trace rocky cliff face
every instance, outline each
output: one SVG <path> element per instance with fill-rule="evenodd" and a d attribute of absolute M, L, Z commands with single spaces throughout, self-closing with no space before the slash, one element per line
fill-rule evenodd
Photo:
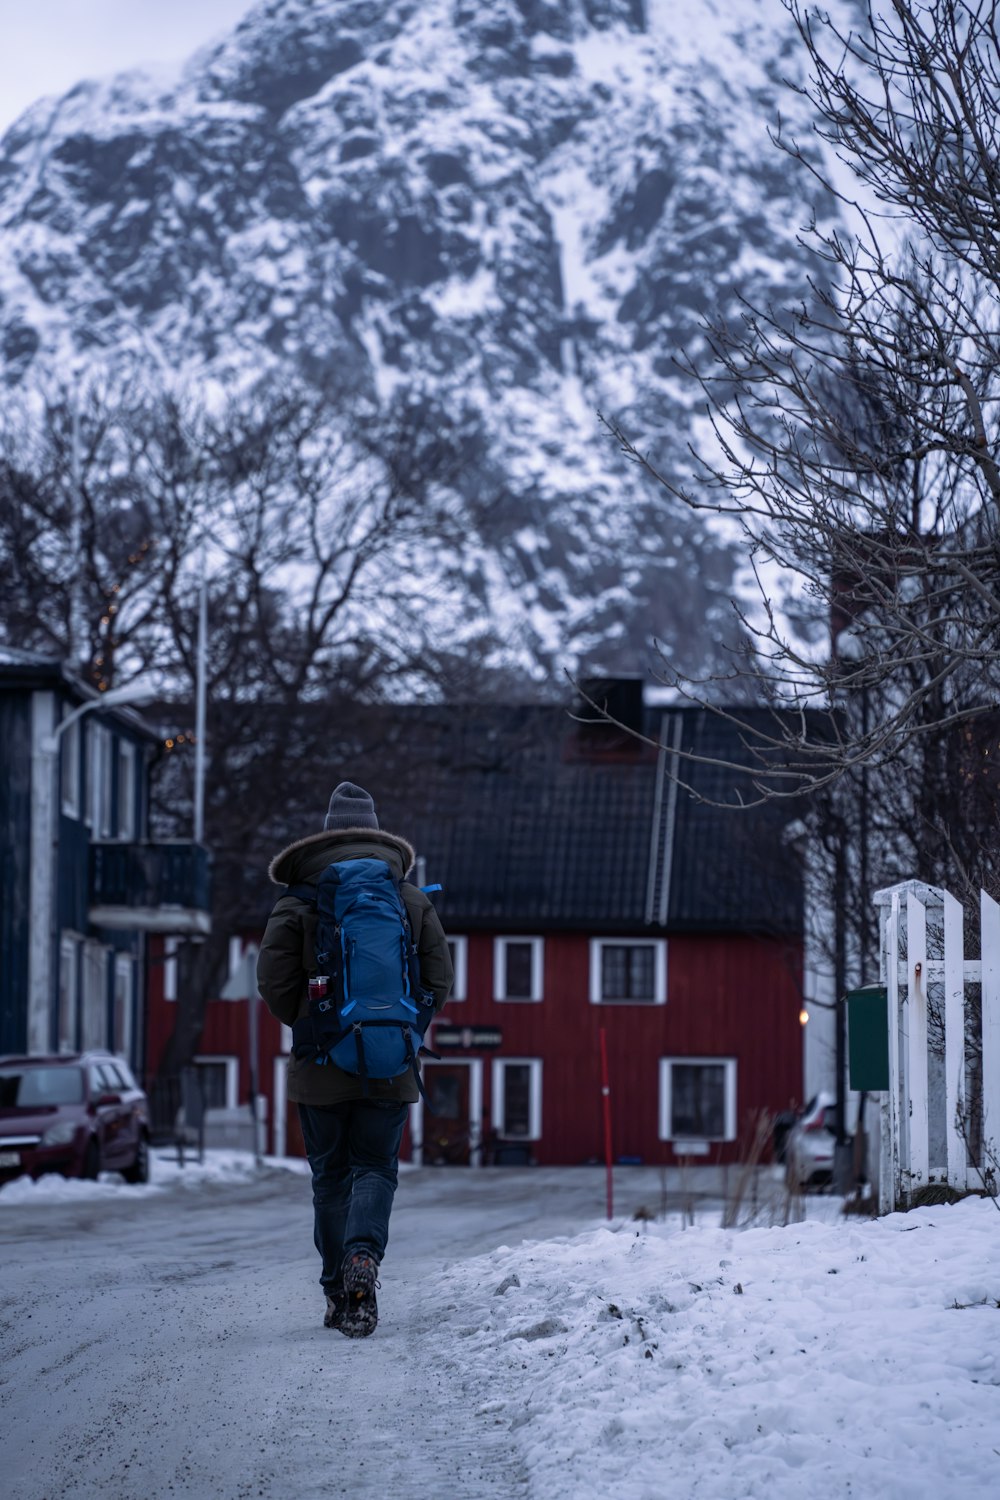
<path fill-rule="evenodd" d="M 678 356 L 699 356 L 705 315 L 735 315 L 737 295 L 782 303 L 806 293 L 804 257 L 795 242 L 811 191 L 766 138 L 778 109 L 796 106 L 777 80 L 795 65 L 787 19 L 777 0 L 264 0 L 224 42 L 197 56 L 170 87 L 130 74 L 34 106 L 0 142 L 0 371 L 10 385 L 41 379 L 82 353 L 96 361 L 129 352 L 144 365 L 234 388 L 268 364 L 291 363 L 311 380 L 345 382 L 385 408 L 403 399 L 439 428 L 462 428 L 467 458 L 456 484 L 484 548 L 474 567 L 484 607 L 500 611 L 550 662 L 565 651 L 608 667 L 636 666 L 649 637 L 712 659 L 732 578 L 732 557 L 621 463 L 595 414 L 616 414 L 672 469 L 690 441 L 697 394 L 676 373 Z"/>

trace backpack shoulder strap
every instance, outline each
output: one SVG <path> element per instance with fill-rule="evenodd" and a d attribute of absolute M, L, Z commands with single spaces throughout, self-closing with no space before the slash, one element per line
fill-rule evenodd
<path fill-rule="evenodd" d="M 287 885 L 284 894 L 303 901 L 315 907 L 318 899 L 316 886 L 307 884 Z"/>

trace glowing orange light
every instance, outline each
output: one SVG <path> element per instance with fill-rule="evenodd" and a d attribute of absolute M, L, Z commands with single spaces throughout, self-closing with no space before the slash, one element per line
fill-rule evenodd
<path fill-rule="evenodd" d="M 800 1025 L 805 1026 L 809 1020 L 809 1015 L 804 1006 L 799 1013 L 799 1019 Z"/>

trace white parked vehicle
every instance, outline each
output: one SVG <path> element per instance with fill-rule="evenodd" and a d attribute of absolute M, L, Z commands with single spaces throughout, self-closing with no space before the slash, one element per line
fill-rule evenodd
<path fill-rule="evenodd" d="M 819 1093 L 808 1102 L 789 1132 L 785 1146 L 786 1169 L 790 1183 L 800 1188 L 828 1186 L 832 1180 L 836 1142 L 836 1099 L 832 1093 Z"/>

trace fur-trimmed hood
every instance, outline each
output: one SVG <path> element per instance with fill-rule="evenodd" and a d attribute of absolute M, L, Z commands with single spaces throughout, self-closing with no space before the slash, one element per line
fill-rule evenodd
<path fill-rule="evenodd" d="M 358 828 L 314 833 L 292 843 L 274 858 L 269 865 L 268 874 L 273 883 L 282 886 L 317 877 L 327 865 L 337 859 L 375 857 L 384 858 L 399 878 L 403 878 L 414 864 L 416 856 L 412 845 L 402 837 L 380 830 Z"/>

